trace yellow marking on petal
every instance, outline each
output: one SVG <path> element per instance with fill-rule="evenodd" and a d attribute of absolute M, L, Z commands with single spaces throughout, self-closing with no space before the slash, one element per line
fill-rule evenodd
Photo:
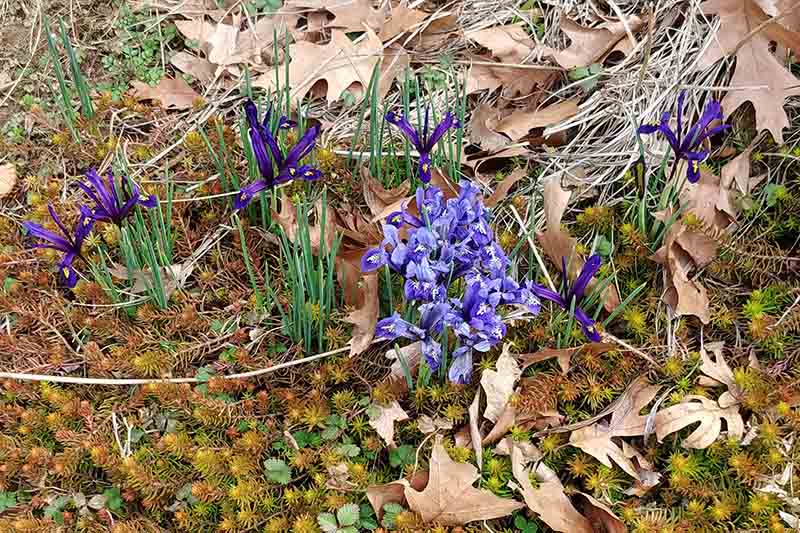
<path fill-rule="evenodd" d="M 83 220 L 83 226 L 85 227 L 90 225 L 91 223 L 91 218 L 87 217 Z"/>
<path fill-rule="evenodd" d="M 422 166 L 423 173 L 424 172 L 428 172 L 429 166 L 427 163 L 424 163 Z"/>
<path fill-rule="evenodd" d="M 248 198 L 248 194 L 244 192 L 243 191 L 240 195 L 240 200 L 246 200 Z"/>
<path fill-rule="evenodd" d="M 699 170 L 699 165 L 697 161 L 693 159 L 692 164 L 692 168 L 694 173 L 697 173 Z"/>
<path fill-rule="evenodd" d="M 289 169 L 289 171 L 290 175 L 294 176 L 296 172 L 296 169 L 292 167 L 292 168 Z"/>
<path fill-rule="evenodd" d="M 65 278 L 69 278 L 70 272 L 70 271 L 67 267 L 63 267 L 62 270 L 63 275 Z"/>
<path fill-rule="evenodd" d="M 310 170 L 305 172 L 305 176 L 309 176 L 309 177 L 313 175 L 314 174 L 312 170 L 311 172 Z"/>

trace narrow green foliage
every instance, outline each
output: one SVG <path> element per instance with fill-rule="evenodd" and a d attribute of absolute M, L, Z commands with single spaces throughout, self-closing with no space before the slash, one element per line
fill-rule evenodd
<path fill-rule="evenodd" d="M 61 59 L 52 36 L 47 16 L 42 18 L 48 46 L 48 51 L 59 86 L 61 98 L 59 106 L 66 123 L 75 142 L 80 143 L 81 139 L 76 127 L 76 113 L 73 107 L 70 94 L 61 64 Z"/>
<path fill-rule="evenodd" d="M 89 93 L 89 88 L 83 75 L 75 52 L 69 39 L 63 20 L 60 23 L 61 36 L 63 45 L 67 53 L 69 59 L 71 74 L 81 102 L 81 112 L 84 117 L 88 119 L 94 117 L 94 111 L 91 99 Z"/>

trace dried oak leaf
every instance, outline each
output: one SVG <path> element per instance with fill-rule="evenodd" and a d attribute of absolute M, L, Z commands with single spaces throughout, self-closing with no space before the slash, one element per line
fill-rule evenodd
<path fill-rule="evenodd" d="M 790 96 L 800 95 L 798 80 L 771 51 L 769 37 L 762 33 L 755 34 L 740 46 L 742 39 L 763 22 L 761 9 L 751 0 L 708 0 L 699 6 L 706 15 L 720 15 L 720 26 L 714 38 L 698 62 L 698 68 L 705 68 L 734 53 L 736 57 L 735 70 L 729 84 L 731 89 L 722 100 L 722 106 L 727 117 L 744 102 L 751 102 L 755 110 L 757 130 L 769 130 L 778 144 L 783 143 L 782 130 L 791 124 L 784 109 L 784 101 Z"/>
<path fill-rule="evenodd" d="M 611 439 L 616 437 L 639 436 L 644 434 L 647 417 L 639 414 L 642 409 L 653 400 L 660 387 L 649 384 L 646 377 L 642 376 L 633 382 L 617 402 L 610 421 L 606 423 L 602 421 L 593 424 L 573 431 L 569 439 L 570 444 L 593 456 L 606 466 L 612 467 L 612 459 L 626 472 L 634 478 L 639 479 L 638 473 L 633 463 L 620 446 Z"/>
<path fill-rule="evenodd" d="M 470 141 L 485 150 L 498 150 L 510 144 L 510 140 L 503 135 L 489 128 L 487 124 L 491 120 L 496 120 L 497 114 L 497 110 L 487 103 L 481 103 L 473 110 L 471 118 L 468 124 L 467 133 Z"/>
<path fill-rule="evenodd" d="M 188 109 L 192 107 L 195 100 L 199 96 L 183 78 L 164 78 L 154 87 L 139 81 L 132 81 L 133 91 L 133 96 L 138 100 L 158 100 L 162 108 L 184 109 Z"/>
<path fill-rule="evenodd" d="M 577 98 L 573 98 L 533 111 L 517 111 L 500 120 L 494 119 L 487 120 L 487 127 L 494 131 L 505 134 L 513 141 L 519 140 L 526 136 L 531 129 L 552 126 L 576 115 L 579 111 Z"/>
<path fill-rule="evenodd" d="M 183 72 L 192 76 L 201 82 L 206 83 L 213 81 L 217 70 L 217 66 L 206 59 L 196 56 L 184 51 L 180 51 L 170 59 L 171 64 Z"/>
<path fill-rule="evenodd" d="M 373 404 L 370 410 L 368 423 L 378 434 L 390 448 L 395 448 L 394 435 L 394 423 L 398 421 L 403 421 L 409 418 L 407 414 L 402 408 L 397 401 L 393 401 L 390 405 L 384 406 L 377 404 Z"/>
<path fill-rule="evenodd" d="M 522 448 L 512 443 L 511 451 L 512 471 L 515 479 L 519 486 L 526 504 L 530 510 L 537 514 L 542 521 L 554 531 L 566 533 L 594 533 L 594 529 L 586 518 L 578 512 L 564 492 L 564 488 L 554 471 L 542 463 L 537 463 L 534 473 L 539 482 L 538 488 L 534 488 L 530 480 L 531 469 L 526 468 L 527 460 Z"/>
<path fill-rule="evenodd" d="M 370 211 L 373 216 L 378 216 L 386 210 L 390 206 L 397 205 L 398 201 L 405 200 L 410 189 L 410 182 L 406 181 L 397 187 L 389 189 L 384 188 L 382 184 L 370 175 L 368 167 L 364 166 L 361 170 L 362 184 L 362 190 L 365 201 Z"/>
<path fill-rule="evenodd" d="M 404 492 L 411 510 L 419 514 L 425 524 L 435 522 L 441 525 L 463 525 L 478 520 L 488 520 L 507 516 L 524 506 L 515 500 L 499 497 L 487 490 L 474 488 L 473 484 L 480 476 L 475 466 L 467 463 L 456 463 L 448 455 L 442 443 L 442 437 L 438 435 L 434 444 L 429 465 L 429 481 L 424 490 L 420 491 L 410 487 L 405 487 Z"/>
<path fill-rule="evenodd" d="M 288 0 L 285 5 L 286 10 L 297 15 L 309 16 L 318 13 L 324 15 L 321 19 L 322 24 L 318 29 L 336 28 L 348 32 L 356 32 L 363 31 L 367 27 L 375 31 L 380 31 L 383 26 L 386 15 L 385 4 L 381 2 L 381 7 L 374 9 L 372 0 Z M 329 21 L 328 14 L 332 15 Z"/>
<path fill-rule="evenodd" d="M 406 487 L 410 487 L 416 490 L 422 490 L 428 483 L 428 471 L 417 471 L 410 480 L 405 478 L 389 483 L 378 485 L 372 485 L 367 488 L 367 498 L 374 510 L 379 520 L 383 518 L 383 508 L 385 504 L 390 503 L 405 504 L 405 496 L 404 492 Z"/>
<path fill-rule="evenodd" d="M 517 167 L 502 180 L 495 188 L 492 194 L 484 201 L 484 205 L 490 208 L 494 207 L 507 197 L 508 194 L 512 187 L 519 181 L 527 176 L 527 169 L 523 167 Z"/>
<path fill-rule="evenodd" d="M 742 438 L 744 431 L 744 424 L 738 409 L 738 404 L 724 408 L 715 401 L 702 396 L 688 395 L 682 403 L 667 408 L 658 412 L 655 418 L 655 427 L 658 440 L 662 441 L 666 436 L 693 424 L 699 422 L 698 426 L 683 442 L 684 448 L 704 449 L 711 445 L 720 434 L 722 418 L 726 421 L 729 436 L 738 440 Z"/>
<path fill-rule="evenodd" d="M 526 63 L 526 59 L 537 56 L 540 51 L 529 37 L 523 23 L 494 27 L 466 32 L 466 37 L 491 51 L 493 57 L 475 56 L 468 72 L 466 85 L 468 94 L 485 89 L 492 91 L 502 86 L 504 95 L 513 97 L 532 95 L 537 90 L 544 91 L 559 78 L 559 73 L 551 68 L 547 67 L 542 68 Z M 486 64 L 496 62 L 496 65 Z"/>
<path fill-rule="evenodd" d="M 7 163 L 0 165 L 0 198 L 2 198 L 9 194 L 13 189 L 17 180 L 17 174 L 15 165 L 12 163 Z"/>
<path fill-rule="evenodd" d="M 626 22 L 632 33 L 640 30 L 644 22 L 637 16 L 627 17 L 625 22 L 604 23 L 597 27 L 590 28 L 582 26 L 571 20 L 562 17 L 560 25 L 561 29 L 571 40 L 569 47 L 563 50 L 552 52 L 553 57 L 560 66 L 566 69 L 588 66 L 598 61 L 614 49 L 621 39 L 626 38 L 627 33 L 625 28 Z"/>
<path fill-rule="evenodd" d="M 699 381 L 701 385 L 708 386 L 727 386 L 728 390 L 719 397 L 718 401 L 720 407 L 725 408 L 741 403 L 739 402 L 743 392 L 741 388 L 737 385 L 733 372 L 727 363 L 722 353 L 724 344 L 723 342 L 713 342 L 701 347 L 700 354 L 702 363 L 699 370 L 706 376 L 701 376 Z M 713 352 L 714 358 L 709 355 L 709 351 Z"/>
<path fill-rule="evenodd" d="M 578 347 L 558 349 L 549 348 L 538 351 L 538 352 L 520 355 L 519 358 L 522 364 L 521 367 L 524 371 L 528 366 L 552 358 L 556 358 L 561 369 L 562 375 L 566 375 L 569 370 L 572 355 L 579 352 L 590 352 L 597 355 L 602 354 L 617 349 L 617 345 L 609 343 L 593 342 Z"/>
<path fill-rule="evenodd" d="M 510 353 L 509 344 L 505 343 L 502 352 L 496 363 L 496 370 L 488 369 L 483 371 L 480 382 L 483 389 L 486 393 L 487 405 L 483 417 L 495 423 L 506 405 L 514 390 L 514 385 L 522 373 L 514 356 Z"/>
<path fill-rule="evenodd" d="M 379 34 L 380 39 L 385 42 L 405 33 L 414 31 L 430 14 L 417 9 L 409 8 L 404 2 L 391 8 L 390 18 L 386 20 Z"/>
<path fill-rule="evenodd" d="M 363 40 L 357 44 L 353 43 L 344 31 L 334 29 L 331 33 L 331 39 L 328 44 L 320 45 L 305 41 L 289 45 L 289 54 L 291 61 L 289 67 L 289 80 L 285 79 L 285 69 L 279 69 L 280 87 L 292 87 L 291 96 L 292 103 L 301 100 L 312 88 L 316 82 L 323 81 L 328 85 L 324 96 L 329 103 L 339 99 L 345 90 L 357 91 L 365 91 L 375 67 L 381 59 L 384 46 L 372 30 L 367 29 Z M 271 72 L 264 74 L 253 80 L 252 86 L 275 91 L 275 74 Z"/>

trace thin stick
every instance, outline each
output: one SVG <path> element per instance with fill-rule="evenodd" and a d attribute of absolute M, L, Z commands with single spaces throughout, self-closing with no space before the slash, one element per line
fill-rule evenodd
<path fill-rule="evenodd" d="M 632 352 L 638 355 L 647 361 L 652 365 L 657 368 L 660 366 L 653 358 L 622 340 L 609 333 L 604 331 L 600 334 L 605 340 L 609 340 L 614 342 L 618 344 L 627 350 Z"/>
<path fill-rule="evenodd" d="M 550 288 L 554 292 L 558 292 L 541 257 L 533 240 L 529 234 L 527 234 L 527 229 L 525 224 L 515 207 L 511 204 L 510 208 L 512 213 L 519 224 L 523 232 L 526 233 L 526 239 L 536 259 L 539 266 L 542 270 L 545 276 L 547 282 Z"/>
<path fill-rule="evenodd" d="M 36 374 L 5 372 L 0 372 L 0 379 L 13 379 L 27 381 L 40 381 L 58 383 L 85 385 L 102 385 L 119 386 L 142 385 L 162 383 L 178 384 L 187 383 L 199 383 L 201 379 L 194 377 L 155 379 L 136 379 L 132 378 L 126 379 L 88 378 L 66 376 L 57 376 Z M 344 347 L 265 368 L 243 373 L 218 376 L 223 379 L 243 379 L 255 377 L 320 359 L 350 350 L 350 345 Z"/>

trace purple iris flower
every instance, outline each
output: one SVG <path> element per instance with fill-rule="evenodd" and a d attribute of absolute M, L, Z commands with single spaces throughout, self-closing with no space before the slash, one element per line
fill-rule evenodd
<path fill-rule="evenodd" d="M 278 184 L 287 182 L 298 178 L 311 181 L 321 177 L 321 172 L 309 165 L 299 166 L 299 162 L 311 152 L 315 145 L 320 129 L 318 125 L 310 127 L 296 144 L 284 156 L 269 127 L 271 109 L 266 110 L 263 120 L 259 123 L 257 107 L 252 100 L 248 100 L 244 105 L 249 127 L 249 135 L 254 154 L 262 179 L 242 188 L 239 192 L 234 203 L 235 210 L 241 209 L 247 206 L 257 194 Z M 278 129 L 292 128 L 296 124 L 285 117 L 280 117 L 278 124 Z M 274 169 L 277 168 L 277 176 Z"/>
<path fill-rule="evenodd" d="M 416 326 L 402 319 L 399 314 L 395 313 L 391 316 L 379 321 L 376 327 L 376 337 L 392 340 L 402 337 L 414 341 L 422 341 L 422 353 L 432 371 L 437 370 L 441 362 L 441 345 L 433 338 L 433 334 L 441 330 L 441 324 L 450 307 L 444 303 L 420 305 L 421 316 L 420 325 Z"/>
<path fill-rule="evenodd" d="M 700 177 L 699 164 L 708 156 L 708 152 L 699 148 L 705 139 L 729 128 L 729 125 L 724 124 L 709 128 L 712 122 L 724 119 L 720 102 L 712 101 L 706 105 L 700 118 L 684 135 L 683 130 L 684 106 L 686 91 L 682 91 L 678 97 L 677 106 L 677 129 L 673 131 L 669 124 L 671 116 L 669 112 L 663 112 L 659 124 L 645 124 L 639 127 L 638 133 L 647 135 L 657 132 L 662 133 L 668 142 L 675 156 L 675 166 L 680 159 L 687 161 L 687 177 L 689 182 L 694 183 L 698 181 Z"/>
<path fill-rule="evenodd" d="M 105 180 L 93 169 L 89 169 L 85 175 L 89 183 L 78 182 L 77 186 L 81 188 L 95 204 L 92 217 L 97 221 L 108 221 L 120 226 L 137 204 L 147 208 L 153 208 L 159 203 L 154 195 L 142 195 L 140 189 L 127 175 L 121 181 L 121 191 L 117 188 L 112 171 L 110 169 Z"/>
<path fill-rule="evenodd" d="M 571 309 L 573 297 L 575 301 L 574 315 L 586 337 L 593 342 L 598 342 L 602 339 L 595 326 L 594 320 L 579 306 L 584 296 L 586 288 L 601 266 L 601 259 L 598 254 L 594 254 L 587 260 L 577 278 L 570 287 L 566 270 L 565 260 L 562 256 L 563 277 L 567 286 L 565 294 L 560 294 L 535 283 L 530 283 L 529 288 L 537 297 L 551 301 L 567 311 Z"/>
<path fill-rule="evenodd" d="M 59 273 L 68 288 L 76 286 L 78 276 L 72 265 L 75 258 L 82 258 L 81 251 L 84 240 L 89 235 L 95 220 L 92 212 L 86 206 L 80 206 L 81 215 L 72 233 L 67 230 L 53 209 L 52 205 L 48 204 L 48 210 L 50 215 L 60 231 L 61 235 L 46 229 L 38 223 L 27 221 L 23 223 L 29 237 L 40 239 L 45 242 L 32 244 L 32 248 L 47 248 L 56 250 L 64 254 L 59 264 Z"/>
<path fill-rule="evenodd" d="M 429 136 L 429 110 L 426 109 L 422 133 L 413 127 L 403 115 L 392 112 L 388 112 L 385 116 L 385 120 L 399 128 L 419 153 L 419 162 L 418 167 L 420 180 L 424 183 L 429 183 L 431 179 L 431 164 L 430 155 L 435 145 L 450 128 L 461 128 L 460 123 L 451 112 L 447 112 L 441 122 L 437 124 Z"/>

